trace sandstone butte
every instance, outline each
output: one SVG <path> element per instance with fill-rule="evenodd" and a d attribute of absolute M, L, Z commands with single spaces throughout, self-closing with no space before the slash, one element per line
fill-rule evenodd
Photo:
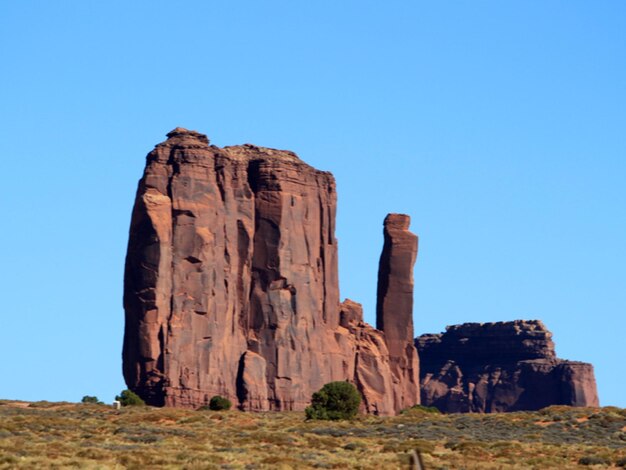
<path fill-rule="evenodd" d="M 445 412 L 495 412 L 529 410 L 537 410 L 550 405 L 562 405 L 598 407 L 599 403 L 592 364 L 560 359 L 556 357 L 552 335 L 540 320 L 526 321 L 518 320 L 507 322 L 485 323 L 467 323 L 460 325 L 449 326 L 443 334 L 427 334 L 416 338 L 415 343 L 418 349 L 421 362 L 421 396 L 423 405 L 434 406 Z"/>
<path fill-rule="evenodd" d="M 349 300 L 340 303 L 335 232 L 336 190 L 333 175 L 308 166 L 292 152 L 247 145 L 217 148 L 202 134 L 177 127 L 147 157 L 146 169 L 138 187 L 131 223 L 124 282 L 125 331 L 123 350 L 123 372 L 128 387 L 153 406 L 195 407 L 206 405 L 214 394 L 226 397 L 243 410 L 302 410 L 309 404 L 312 393 L 331 381 L 345 380 L 353 382 L 363 397 L 363 411 L 388 416 L 419 402 L 419 363 L 413 340 L 412 307 L 413 285 L 412 272 L 417 252 L 417 237 L 408 231 L 409 216 L 390 214 L 385 221 L 385 243 L 380 262 L 377 329 L 364 323 L 361 305 Z"/>
<path fill-rule="evenodd" d="M 336 191 L 333 175 L 308 166 L 292 152 L 248 145 L 217 148 L 202 134 L 177 127 L 148 156 L 145 171 L 139 185 L 132 214 L 124 280 L 125 329 L 123 351 L 123 371 L 127 386 L 151 405 L 195 408 L 207 404 L 213 395 L 226 396 L 242 410 L 301 410 L 309 404 L 312 393 L 333 380 L 352 381 L 362 395 L 362 411 L 387 416 L 421 402 L 448 412 L 490 412 L 538 409 L 550 405 L 599 406 L 592 365 L 557 359 L 550 333 L 539 320 L 455 325 L 442 334 L 413 337 L 413 271 L 419 240 L 409 230 L 409 216 L 389 213 L 384 222 L 384 244 L 379 264 L 376 321 L 376 329 L 364 322 L 361 305 L 348 299 L 340 303 L 335 235 Z"/>

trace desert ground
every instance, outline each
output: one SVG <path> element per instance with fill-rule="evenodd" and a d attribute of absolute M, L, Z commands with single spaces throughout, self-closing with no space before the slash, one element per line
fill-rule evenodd
<path fill-rule="evenodd" d="M 626 465 L 626 409 L 612 407 L 590 408 L 550 407 L 539 411 L 496 414 L 463 414 L 445 415 L 423 409 L 412 409 L 392 418 L 361 415 L 350 421 L 307 421 L 302 412 L 278 412 L 256 413 L 236 411 L 199 411 L 169 408 L 127 407 L 117 410 L 107 405 L 41 402 L 25 402 L 2 400 L 0 404 L 0 468 L 52 468 L 123 469 L 127 468 L 202 469 L 352 468 L 377 470 L 410 468 L 410 451 L 420 452 L 426 469 L 557 469 L 590 468 L 618 468 Z"/>

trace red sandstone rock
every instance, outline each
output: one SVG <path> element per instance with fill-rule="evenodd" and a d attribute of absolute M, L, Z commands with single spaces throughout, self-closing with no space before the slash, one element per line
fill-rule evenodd
<path fill-rule="evenodd" d="M 361 305 L 348 299 L 341 304 L 341 325 L 347 329 L 349 334 L 342 337 L 349 341 L 354 354 L 354 374 L 350 380 L 355 383 L 362 396 L 362 407 L 365 411 L 376 414 L 388 414 L 387 410 L 392 409 L 398 411 L 403 408 L 396 406 L 393 390 L 396 385 L 393 376 L 384 334 L 380 331 L 363 322 L 363 313 Z M 415 397 L 417 405 L 419 397 Z"/>
<path fill-rule="evenodd" d="M 129 387 L 152 405 L 195 407 L 207 404 L 213 395 L 223 395 L 248 410 L 300 410 L 307 406 L 313 393 L 330 381 L 347 380 L 354 382 L 364 396 L 365 411 L 390 415 L 420 399 L 416 393 L 411 400 L 415 370 L 402 371 L 403 365 L 416 366 L 412 343 L 407 361 L 400 358 L 403 341 L 397 335 L 387 344 L 384 333 L 363 323 L 359 305 L 348 301 L 340 308 L 337 266 L 337 244 L 334 234 L 336 203 L 335 181 L 330 173 L 319 171 L 302 162 L 294 153 L 249 145 L 221 148 L 210 145 L 205 135 L 177 128 L 148 155 L 146 169 L 139 185 L 133 211 L 126 264 L 124 300 L 126 319 L 123 354 L 124 376 Z M 387 323 L 389 330 L 403 331 L 398 319 Z M 388 344 L 394 345 L 391 370 Z"/>
<path fill-rule="evenodd" d="M 384 245 L 379 264 L 377 303 L 377 329 L 383 331 L 388 348 L 395 385 L 393 389 L 396 408 L 402 409 L 419 402 L 419 361 L 413 342 L 413 268 L 417 255 L 418 237 L 409 231 L 410 216 L 402 214 L 388 214 L 384 222 Z"/>
<path fill-rule="evenodd" d="M 551 334 L 540 321 L 518 321 L 480 324 L 470 323 L 448 327 L 444 334 L 423 335 L 415 339 L 421 362 L 421 394 L 422 404 L 436 407 L 445 412 L 493 412 L 527 410 L 536 410 L 550 405 L 599 406 L 592 364 L 557 359 Z"/>
<path fill-rule="evenodd" d="M 267 368 L 265 359 L 258 354 L 251 351 L 246 351 L 242 356 L 240 364 L 239 380 L 237 386 L 238 399 L 242 409 L 261 411 L 265 411 L 269 409 L 267 378 L 266 380 Z"/>

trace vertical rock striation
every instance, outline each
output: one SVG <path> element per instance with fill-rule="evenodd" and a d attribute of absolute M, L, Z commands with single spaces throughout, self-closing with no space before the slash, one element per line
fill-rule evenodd
<path fill-rule="evenodd" d="M 386 324 L 385 334 L 364 323 L 359 305 L 349 301 L 339 304 L 337 244 L 334 234 L 336 199 L 334 178 L 330 173 L 319 171 L 301 161 L 294 153 L 249 145 L 220 148 L 210 145 L 207 136 L 178 127 L 148 155 L 144 177 L 140 180 L 132 216 L 125 272 L 124 301 L 126 319 L 123 352 L 123 373 L 128 386 L 152 405 L 191 407 L 207 404 L 213 395 L 223 395 L 249 410 L 301 410 L 308 404 L 312 393 L 329 381 L 348 380 L 355 383 L 363 395 L 365 411 L 390 415 L 420 400 L 416 392 L 411 400 L 413 369 L 405 371 L 401 367 L 416 367 L 415 349 L 406 349 L 409 356 L 403 363 L 401 356 L 402 339 L 393 332 L 393 341 L 385 340 L 386 331 L 402 331 L 401 320 L 411 321 L 403 309 L 402 316 Z"/>
<path fill-rule="evenodd" d="M 592 364 L 557 359 L 552 336 L 540 320 L 526 321 L 519 320 L 509 322 L 485 323 L 469 323 L 447 327 L 446 333 L 422 335 L 415 340 L 420 356 L 422 388 L 421 393 L 422 404 L 436 407 L 445 412 L 489 412 L 535 410 L 551 405 L 598 406 L 598 397 Z"/>
<path fill-rule="evenodd" d="M 413 342 L 413 268 L 416 260 L 418 247 L 418 237 L 409 231 L 410 216 L 402 214 L 388 214 L 384 222 L 384 244 L 379 264 L 377 302 L 377 329 L 383 331 L 388 348 L 392 372 L 395 384 L 393 388 L 395 404 L 401 409 L 419 402 L 414 398 L 419 395 L 419 362 Z"/>

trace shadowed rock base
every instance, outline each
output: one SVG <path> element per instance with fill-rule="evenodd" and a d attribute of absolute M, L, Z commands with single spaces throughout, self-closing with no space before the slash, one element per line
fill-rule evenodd
<path fill-rule="evenodd" d="M 415 339 L 421 362 L 421 399 L 423 405 L 436 407 L 444 412 L 497 412 L 527 410 L 537 410 L 550 405 L 599 406 L 595 379 L 592 364 L 556 359 L 552 335 L 540 321 L 519 321 L 488 323 L 469 323 L 447 327 L 444 334 L 426 334 Z"/>

